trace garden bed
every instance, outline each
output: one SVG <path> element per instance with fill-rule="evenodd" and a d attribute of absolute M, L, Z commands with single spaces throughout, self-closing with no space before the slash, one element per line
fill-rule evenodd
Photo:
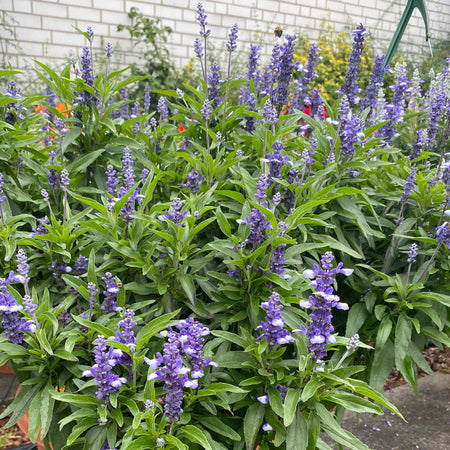
<path fill-rule="evenodd" d="M 436 347 L 429 347 L 423 351 L 423 355 L 434 372 L 441 372 L 450 373 L 450 348 L 445 348 L 442 350 Z M 1 447 L 2 450 L 13 449 L 30 442 L 27 436 L 16 425 L 8 429 L 4 429 L 3 427 L 9 419 L 8 418 L 0 419 L 0 443 L 6 434 L 10 436 L 5 441 Z M 406 384 L 406 382 L 397 369 L 393 368 L 391 373 L 385 384 L 385 390 L 390 390 L 402 385 Z M 419 370 L 419 376 L 421 377 L 428 376 L 425 372 Z M 3 412 L 4 408 L 0 408 L 0 413 Z"/>

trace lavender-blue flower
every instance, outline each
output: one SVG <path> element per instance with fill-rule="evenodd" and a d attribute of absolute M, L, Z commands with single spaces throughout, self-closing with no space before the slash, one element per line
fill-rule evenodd
<path fill-rule="evenodd" d="M 277 344 L 283 345 L 290 342 L 294 342 L 294 338 L 292 336 L 284 327 L 285 322 L 281 315 L 282 306 L 280 296 L 277 292 L 273 292 L 268 301 L 261 304 L 262 308 L 266 309 L 266 320 L 261 322 L 259 326 L 254 329 L 264 331 L 257 339 L 257 340 L 265 338 L 269 344 L 269 348 Z"/>
<path fill-rule="evenodd" d="M 348 61 L 349 63 L 346 75 L 342 86 L 339 91 L 340 96 L 346 95 L 348 97 L 350 104 L 356 104 L 360 101 L 358 95 L 361 89 L 357 86 L 359 66 L 364 48 L 364 43 L 365 37 L 369 34 L 363 25 L 358 25 L 352 32 L 353 39 L 352 50 Z"/>

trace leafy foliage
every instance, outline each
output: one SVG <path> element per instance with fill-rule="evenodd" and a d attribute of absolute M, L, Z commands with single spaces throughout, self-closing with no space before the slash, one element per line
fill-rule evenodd
<path fill-rule="evenodd" d="M 123 70 L 92 75 L 88 58 L 57 73 L 39 62 L 38 76 L 49 86 L 48 96 L 20 96 L 12 85 L 0 98 L 0 208 L 1 257 L 0 303 L 4 330 L 0 336 L 0 363 L 11 361 L 23 388 L 5 413 L 11 426 L 28 410 L 31 438 L 36 440 L 39 429 L 47 447 L 97 450 L 111 448 L 225 449 L 326 448 L 319 434 L 324 432 L 341 445 L 357 449 L 368 448 L 338 424 L 342 409 L 381 415 L 383 405 L 401 417 L 401 413 L 379 393 L 394 363 L 408 382 L 417 388 L 417 367 L 427 370 L 421 351 L 429 339 L 437 345 L 448 345 L 449 234 L 446 213 L 449 204 L 448 151 L 448 70 L 435 77 L 435 90 L 420 98 L 419 107 L 402 97 L 401 122 L 390 123 L 387 103 L 361 111 L 341 98 L 332 106 L 322 98 L 314 113 L 276 104 L 280 84 L 288 89 L 294 65 L 279 48 L 272 64 L 285 64 L 265 90 L 256 70 L 244 79 L 222 78 L 212 100 L 207 77 L 194 85 L 179 85 L 176 90 L 152 90 L 158 107 L 145 108 L 137 99 L 119 100 L 122 89 L 144 79 Z M 415 154 L 417 131 L 436 120 L 436 136 Z M 252 101 L 233 102 L 227 90 L 235 88 Z M 310 347 L 321 344 L 327 356 L 317 359 Z M 442 91 L 446 100 L 439 111 L 432 97 Z M 386 124 L 391 124 L 397 135 L 387 137 Z M 412 256 L 411 243 L 419 245 L 418 255 Z M 0 76 L 12 78 L 14 71 L 1 71 Z M 205 115 L 210 100 L 218 105 Z M 204 24 L 202 39 L 210 39 Z"/>

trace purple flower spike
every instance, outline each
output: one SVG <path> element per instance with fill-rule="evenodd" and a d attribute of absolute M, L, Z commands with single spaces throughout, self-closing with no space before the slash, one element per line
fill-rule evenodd
<path fill-rule="evenodd" d="M 60 182 L 61 190 L 66 193 L 70 183 L 69 173 L 67 169 L 62 169 L 61 173 Z"/>
<path fill-rule="evenodd" d="M 385 103 L 384 107 L 385 109 L 384 120 L 390 120 L 380 130 L 380 134 L 384 137 L 387 143 L 391 143 L 393 138 L 397 135 L 395 128 L 395 124 L 402 121 L 402 114 L 406 106 L 405 95 L 409 87 L 409 81 L 405 73 L 405 69 L 402 65 L 398 70 L 398 76 L 395 84 L 391 87 L 394 92 L 390 103 Z"/>
<path fill-rule="evenodd" d="M 314 264 L 314 270 L 304 270 L 303 275 L 307 278 L 313 280 L 309 285 L 314 288 L 315 293 L 309 297 L 309 300 L 301 300 L 299 306 L 313 309 L 309 316 L 312 321 L 308 329 L 303 326 L 301 332 L 308 336 L 310 344 L 309 351 L 312 355 L 313 360 L 320 365 L 321 361 L 326 355 L 326 342 L 334 343 L 336 339 L 332 335 L 334 329 L 331 323 L 332 316 L 331 307 L 344 310 L 348 310 L 348 304 L 340 302 L 339 296 L 333 293 L 335 280 L 334 276 L 340 273 L 348 276 L 353 273 L 353 269 L 344 269 L 341 262 L 334 269 L 331 261 L 335 258 L 331 252 L 326 252 L 321 259 L 321 268 L 318 264 Z"/>
<path fill-rule="evenodd" d="M 270 178 L 281 178 L 281 175 L 282 168 L 285 164 L 289 164 L 289 156 L 284 156 L 281 152 L 284 148 L 284 147 L 281 141 L 276 141 L 272 146 L 274 153 L 267 155 L 267 160 L 269 163 L 269 172 Z M 271 179 L 270 184 L 274 183 Z"/>
<path fill-rule="evenodd" d="M 416 258 L 418 254 L 418 248 L 417 244 L 413 243 L 410 247 L 408 253 L 408 257 L 407 262 L 411 264 L 415 262 L 416 262 Z"/>
<path fill-rule="evenodd" d="M 81 77 L 84 81 L 89 87 L 93 88 L 94 84 L 94 78 L 92 64 L 92 60 L 89 47 L 85 46 L 82 50 L 81 61 Z M 98 103 L 98 99 L 93 94 L 89 92 L 84 90 L 81 94 L 81 100 L 83 104 L 89 106 L 93 103 Z"/>
<path fill-rule="evenodd" d="M 194 169 L 193 168 L 189 174 L 187 175 L 185 183 L 183 183 L 179 184 L 180 187 L 184 187 L 189 188 L 190 192 L 195 193 L 199 191 L 199 187 L 202 182 L 203 182 L 204 178 L 205 177 L 200 177 L 199 173 Z"/>
<path fill-rule="evenodd" d="M 87 288 L 87 289 L 89 296 L 90 309 L 89 310 L 89 320 L 93 319 L 92 318 L 92 313 L 96 301 L 96 297 L 99 291 L 97 288 L 95 283 L 91 282 L 89 282 Z"/>
<path fill-rule="evenodd" d="M 313 77 L 317 77 L 317 73 L 315 71 L 315 65 L 318 58 L 319 47 L 315 44 L 312 44 L 310 48 L 307 61 L 306 66 L 303 70 L 303 76 L 296 81 L 294 88 L 294 92 L 293 97 L 291 102 L 291 106 L 290 110 L 298 109 L 303 110 L 305 100 L 308 96 L 309 85 Z"/>
<path fill-rule="evenodd" d="M 24 332 L 29 331 L 33 331 L 33 322 L 27 322 L 19 316 L 19 311 L 22 310 L 22 306 L 16 303 L 14 296 L 8 291 L 8 285 L 15 280 L 14 274 L 12 271 L 7 279 L 0 278 L 0 312 L 2 316 L 2 324 L 5 334 L 9 341 L 15 344 L 22 344 L 24 336 Z"/>
<path fill-rule="evenodd" d="M 272 255 L 270 259 L 270 267 L 269 272 L 278 274 L 285 279 L 290 277 L 288 275 L 284 275 L 285 268 L 284 266 L 285 262 L 284 255 L 286 251 L 286 244 L 283 243 L 277 246 L 274 250 Z M 287 224 L 284 222 L 279 222 L 279 236 L 284 237 L 287 229 Z"/>
<path fill-rule="evenodd" d="M 268 98 L 264 106 L 262 113 L 263 118 L 262 122 L 263 124 L 268 123 L 276 124 L 278 121 L 278 115 L 276 111 L 273 107 L 272 102 Z"/>
<path fill-rule="evenodd" d="M 194 51 L 196 55 L 198 58 L 202 58 L 203 56 L 203 47 L 200 38 L 196 37 L 194 43 Z"/>
<path fill-rule="evenodd" d="M 104 297 L 104 303 L 101 307 L 101 310 L 107 312 L 113 312 L 117 310 L 117 294 L 121 288 L 118 287 L 112 274 L 108 272 L 104 275 L 106 276 L 101 278 L 106 285 L 106 289 L 107 290 L 103 291 Z"/>
<path fill-rule="evenodd" d="M 229 39 L 226 44 L 226 47 L 229 52 L 235 51 L 237 47 L 236 40 L 237 42 L 238 32 L 238 25 L 234 24 L 231 29 L 229 34 L 228 35 Z"/>
<path fill-rule="evenodd" d="M 266 321 L 261 321 L 261 325 L 260 325 L 254 329 L 263 331 L 262 335 L 257 338 L 257 340 L 264 338 L 268 341 L 270 348 L 277 344 L 283 345 L 294 341 L 294 339 L 288 331 L 284 329 L 284 320 L 281 315 L 281 311 L 283 307 L 280 302 L 280 295 L 274 291 L 268 301 L 261 304 L 262 308 L 266 309 Z"/>
<path fill-rule="evenodd" d="M 355 104 L 359 103 L 359 99 L 358 95 L 360 91 L 357 85 L 359 66 L 364 48 L 364 39 L 369 33 L 361 24 L 352 31 L 353 39 L 353 47 L 348 61 L 349 63 L 346 76 L 342 86 L 339 91 L 339 96 L 347 95 L 350 103 Z"/>
<path fill-rule="evenodd" d="M 112 165 L 108 165 L 105 173 L 107 176 L 107 180 L 106 184 L 108 188 L 108 193 L 114 196 L 117 196 L 117 186 L 119 182 L 116 176 L 117 172 L 113 167 Z"/>
<path fill-rule="evenodd" d="M 25 295 L 23 299 L 23 305 L 24 311 L 32 315 L 34 314 L 37 308 L 37 306 L 33 301 L 33 300 L 29 295 Z"/>
<path fill-rule="evenodd" d="M 112 338 L 114 340 L 122 343 L 126 345 L 133 353 L 136 349 L 136 338 L 133 329 L 138 323 L 133 319 L 135 314 L 133 310 L 129 309 L 125 312 L 125 319 L 119 321 L 118 326 L 123 330 L 116 332 L 116 337 Z M 123 354 L 119 359 L 120 363 L 130 366 L 132 365 L 132 360 L 129 354 Z"/>
<path fill-rule="evenodd" d="M 261 75 L 259 67 L 259 63 L 261 55 L 260 56 L 261 46 L 257 45 L 250 44 L 250 52 L 248 56 L 248 61 L 247 66 L 248 70 L 245 77 L 249 80 L 253 80 L 256 93 L 259 89 L 259 85 L 261 81 Z"/>
<path fill-rule="evenodd" d="M 410 197 L 411 193 L 415 186 L 416 172 L 416 167 L 412 167 L 410 175 L 407 177 L 406 182 L 404 186 L 404 190 L 400 200 L 402 203 L 406 203 Z"/>
<path fill-rule="evenodd" d="M 207 20 L 207 16 L 203 7 L 202 3 L 198 3 L 197 6 L 197 19 L 199 23 L 201 28 L 200 35 L 206 38 L 210 35 L 210 30 L 207 30 L 206 27 L 208 24 Z"/>
<path fill-rule="evenodd" d="M 278 79 L 278 83 L 275 92 L 275 103 L 279 109 L 282 105 L 287 105 L 290 92 L 290 83 L 292 80 L 292 74 L 294 66 L 293 61 L 295 41 L 297 39 L 295 35 L 286 35 L 286 41 L 288 42 L 281 47 L 281 56 L 279 60 Z"/>
<path fill-rule="evenodd" d="M 172 212 L 166 210 L 164 215 L 158 216 L 158 219 L 162 221 L 170 220 L 179 226 L 184 225 L 180 222 L 187 216 L 187 211 L 181 212 L 180 211 L 183 205 L 179 197 L 175 197 L 171 205 Z"/>
<path fill-rule="evenodd" d="M 210 120 L 211 115 L 212 111 L 209 99 L 205 99 L 201 111 L 201 113 L 203 120 L 208 121 Z"/>
<path fill-rule="evenodd" d="M 209 329 L 191 318 L 181 321 L 175 326 L 180 331 L 178 332 L 169 326 L 168 330 L 160 333 L 166 340 L 164 347 L 164 354 L 157 353 L 156 358 L 152 359 L 145 358 L 145 362 L 153 369 L 159 369 L 147 376 L 149 380 L 159 380 L 164 382 L 164 388 L 167 393 L 164 400 L 164 411 L 166 415 L 171 423 L 178 421 L 180 415 L 183 411 L 182 407 L 183 395 L 183 387 L 194 388 L 198 388 L 198 378 L 203 377 L 203 368 L 208 365 L 213 366 L 217 365 L 209 360 L 205 360 L 202 355 L 203 336 L 209 334 Z M 190 372 L 191 378 L 187 377 Z"/>
<path fill-rule="evenodd" d="M 450 222 L 444 222 L 443 224 L 437 227 L 436 232 L 436 240 L 441 244 L 446 244 L 450 249 Z"/>
<path fill-rule="evenodd" d="M 167 102 L 165 97 L 160 97 L 159 101 L 158 99 L 157 110 L 160 115 L 160 121 L 164 121 L 168 119 L 169 111 L 168 112 Z"/>
<path fill-rule="evenodd" d="M 6 200 L 6 196 L 4 194 L 3 188 L 4 184 L 3 177 L 2 173 L 0 173 L 0 204 L 2 203 Z"/>
<path fill-rule="evenodd" d="M 113 44 L 111 42 L 107 42 L 105 45 L 105 49 L 104 47 L 105 53 L 107 58 L 111 58 L 112 55 L 114 50 Z"/>
<path fill-rule="evenodd" d="M 382 81 L 384 73 L 388 71 L 388 68 L 384 65 L 385 55 L 380 56 L 376 55 L 373 69 L 370 78 L 370 82 L 366 88 L 366 94 L 362 100 L 361 105 L 360 112 L 367 108 L 371 108 L 368 117 L 372 116 L 372 112 L 376 111 L 377 105 L 377 101 L 379 90 L 382 87 L 383 81 Z"/>
<path fill-rule="evenodd" d="M 82 376 L 87 377 L 94 377 L 98 385 L 98 389 L 96 393 L 96 397 L 105 404 L 109 403 L 110 394 L 117 391 L 127 380 L 126 378 L 120 377 L 112 372 L 113 367 L 119 363 L 119 359 L 122 355 L 122 351 L 111 347 L 107 348 L 107 340 L 100 334 L 94 342 L 95 346 L 94 352 L 95 358 L 95 365 L 90 369 L 82 373 Z"/>
<path fill-rule="evenodd" d="M 261 175 L 256 185 L 257 189 L 255 195 L 258 199 L 259 204 L 260 204 L 265 207 L 267 206 L 267 201 L 265 201 L 266 197 L 267 197 L 266 192 L 265 192 L 270 185 L 270 179 L 267 175 L 263 174 L 264 175 Z"/>
<path fill-rule="evenodd" d="M 208 98 L 210 102 L 213 109 L 217 108 L 220 104 L 222 100 L 220 89 L 221 80 L 220 79 L 220 68 L 218 63 L 214 62 L 211 66 L 210 70 L 210 74 L 208 76 L 208 83 L 209 93 Z M 204 110 L 202 108 L 202 114 L 205 118 Z M 208 118 L 204 120 L 209 120 Z"/>
<path fill-rule="evenodd" d="M 87 270 L 88 260 L 85 256 L 81 255 L 80 255 L 76 261 L 75 261 L 73 273 L 75 276 L 79 276 L 85 274 Z"/>
<path fill-rule="evenodd" d="M 94 36 L 94 32 L 91 26 L 88 26 L 87 28 L 88 38 L 90 42 L 93 42 Z"/>
<path fill-rule="evenodd" d="M 147 81 L 145 84 L 144 92 L 144 96 L 143 105 L 144 113 L 148 113 L 150 109 L 151 99 L 149 87 L 149 83 Z"/>
<path fill-rule="evenodd" d="M 27 261 L 27 257 L 23 249 L 19 249 L 17 253 L 17 271 L 20 275 L 26 279 L 28 278 L 29 270 L 29 266 Z"/>

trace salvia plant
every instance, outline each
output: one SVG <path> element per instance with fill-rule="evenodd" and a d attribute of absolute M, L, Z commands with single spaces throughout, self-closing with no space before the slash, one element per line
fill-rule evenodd
<path fill-rule="evenodd" d="M 324 436 L 352 449 L 369 448 L 339 425 L 345 410 L 383 414 L 382 406 L 403 417 L 383 396 L 383 385 L 394 365 L 417 391 L 417 368 L 430 372 L 421 351 L 426 345 L 449 345 L 450 168 L 449 155 L 449 60 L 443 71 L 434 75 L 429 91 L 419 89 L 420 82 L 408 79 L 403 67 L 393 68 L 395 83 L 383 86 L 383 55 L 376 58 L 369 86 L 360 86 L 358 71 L 368 31 L 361 25 L 355 28 L 347 73 L 335 104 L 329 104 L 317 89 L 309 89 L 321 48 L 313 44 L 303 68 L 294 61 L 296 36 L 289 34 L 275 44 L 270 62 L 262 67 L 259 45 L 250 45 L 246 73 L 234 80 L 230 72 L 239 43 L 237 25 L 231 27 L 225 47 L 228 67 L 207 66 L 208 43 L 213 37 L 205 8 L 197 5 L 199 35 L 193 46 L 201 76 L 197 85 L 179 85 L 176 90 L 155 91 L 151 77 L 127 76 L 127 69 L 111 72 L 112 44 L 106 44 L 104 71 L 92 69 L 93 29 L 83 33 L 87 44 L 59 75 L 41 62 L 35 75 L 46 85 L 44 93 L 23 94 L 12 70 L 0 72 L 11 81 L 0 97 L 0 245 L 2 277 L 0 281 L 0 363 L 11 362 L 22 387 L 4 414 L 12 426 L 28 410 L 30 440 L 42 439 L 47 449 L 202 449 L 328 449 Z M 134 82 L 147 82 L 143 98 L 129 98 Z"/>

